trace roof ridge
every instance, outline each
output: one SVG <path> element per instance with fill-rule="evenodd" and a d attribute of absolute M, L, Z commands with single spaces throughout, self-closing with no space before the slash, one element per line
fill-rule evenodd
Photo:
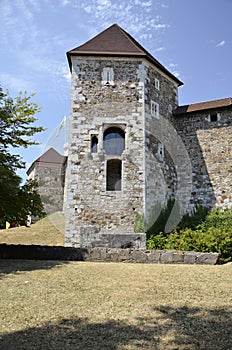
<path fill-rule="evenodd" d="M 131 35 L 118 25 L 116 23 L 115 26 L 117 26 L 126 38 L 128 38 L 133 45 L 134 46 L 137 48 L 139 48 L 142 53 L 145 51 L 146 53 L 146 51 Z"/>
<path fill-rule="evenodd" d="M 224 98 L 213 100 L 206 101 L 189 104 L 178 106 L 174 112 L 174 115 L 188 113 L 195 112 L 203 110 L 215 109 L 220 108 L 227 107 L 232 105 L 232 97 L 228 97 Z"/>
<path fill-rule="evenodd" d="M 184 84 L 158 61 L 132 36 L 122 28 L 116 23 L 115 23 L 98 34 L 83 44 L 67 52 L 68 61 L 69 61 L 70 70 L 72 70 L 71 56 L 87 56 L 91 55 L 98 56 L 108 56 L 131 57 L 136 57 L 145 58 L 157 67 L 168 76 L 176 82 L 179 86 Z"/>
<path fill-rule="evenodd" d="M 208 103 L 213 102 L 226 100 L 230 100 L 231 102 L 232 98 L 231 97 L 228 97 L 224 98 L 220 98 L 211 100 L 203 101 L 190 104 L 192 105 L 202 103 Z"/>

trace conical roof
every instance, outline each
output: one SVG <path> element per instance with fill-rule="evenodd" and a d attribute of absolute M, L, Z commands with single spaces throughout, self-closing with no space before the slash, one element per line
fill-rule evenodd
<path fill-rule="evenodd" d="M 117 24 L 113 24 L 113 25 L 106 29 L 102 32 L 82 45 L 75 48 L 67 52 L 68 61 L 71 69 L 71 56 L 79 56 L 83 55 L 90 56 L 117 56 L 132 57 L 145 58 L 147 59 L 175 81 L 180 85 L 184 84 L 183 83 L 154 58 L 151 54 L 142 47 L 130 34 L 125 31 L 119 26 Z"/>

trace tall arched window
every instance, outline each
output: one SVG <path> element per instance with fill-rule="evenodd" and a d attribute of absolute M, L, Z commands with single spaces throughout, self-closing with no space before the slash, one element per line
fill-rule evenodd
<path fill-rule="evenodd" d="M 109 155 L 121 155 L 125 148 L 125 134 L 123 130 L 119 128 L 115 127 L 110 127 L 104 132 L 103 141 L 103 148 L 106 154 Z"/>
<path fill-rule="evenodd" d="M 122 165 L 122 161 L 118 159 L 107 160 L 107 172 L 106 187 L 107 191 L 121 191 L 121 179 L 122 169 L 121 171 Z"/>

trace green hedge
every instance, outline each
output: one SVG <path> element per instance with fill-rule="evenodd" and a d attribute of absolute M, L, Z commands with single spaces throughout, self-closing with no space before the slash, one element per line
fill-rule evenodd
<path fill-rule="evenodd" d="M 221 263 L 232 261 L 232 210 L 220 211 L 214 208 L 207 216 L 204 208 L 198 208 L 193 215 L 187 215 L 175 230 L 168 234 L 161 232 L 154 232 L 149 234 L 147 242 L 147 249 L 171 249 L 189 251 L 212 252 L 217 252 L 221 254 Z M 185 227 L 188 222 L 190 227 Z"/>

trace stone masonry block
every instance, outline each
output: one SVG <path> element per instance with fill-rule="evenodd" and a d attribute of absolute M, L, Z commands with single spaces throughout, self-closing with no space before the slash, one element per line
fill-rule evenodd
<path fill-rule="evenodd" d="M 159 263 L 160 261 L 161 251 L 155 250 L 151 250 L 153 251 L 147 251 L 146 253 L 148 258 L 148 262 L 153 263 Z"/>
<path fill-rule="evenodd" d="M 188 251 L 190 252 L 185 252 L 184 255 L 184 264 L 194 264 L 196 263 L 197 255 L 195 252 Z"/>
<path fill-rule="evenodd" d="M 200 253 L 196 260 L 196 263 L 199 264 L 206 264 L 213 265 L 217 264 L 219 260 L 219 256 L 221 256 L 217 253 Z"/>
<path fill-rule="evenodd" d="M 146 252 L 139 250 L 133 250 L 131 256 L 133 261 L 139 263 L 143 263 L 147 262 L 147 256 Z"/>
<path fill-rule="evenodd" d="M 161 263 L 166 264 L 171 264 L 173 261 L 173 252 L 171 251 L 163 251 L 165 252 L 161 253 L 160 260 Z"/>

